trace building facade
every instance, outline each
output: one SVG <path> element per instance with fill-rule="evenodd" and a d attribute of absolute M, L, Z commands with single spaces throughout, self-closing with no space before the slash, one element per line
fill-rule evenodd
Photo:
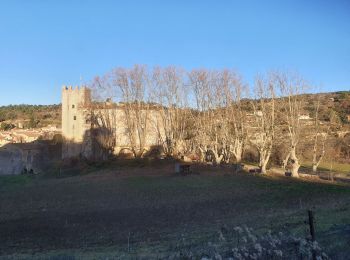
<path fill-rule="evenodd" d="M 131 147 L 140 145 L 139 133 L 136 127 L 130 132 L 130 114 L 129 117 L 129 126 L 126 122 L 125 104 L 118 104 L 107 101 L 102 103 L 92 102 L 91 93 L 91 89 L 84 87 L 68 87 L 64 86 L 62 89 L 62 135 L 63 139 L 62 154 L 63 159 L 75 157 L 96 158 L 100 156 L 101 148 L 103 149 L 105 144 L 109 145 L 113 144 L 111 153 L 118 155 L 121 151 L 130 150 Z M 149 151 L 154 148 L 161 146 L 161 141 L 164 136 L 162 128 L 162 123 L 159 111 L 156 107 L 151 107 L 138 113 L 143 113 L 142 117 L 147 118 L 147 128 L 144 145 L 145 150 Z M 113 137 L 112 141 L 106 139 Z M 131 115 L 132 120 L 137 120 Z M 110 150 L 111 147 L 104 147 Z M 147 116 L 143 115 L 147 112 Z"/>
<path fill-rule="evenodd" d="M 91 101 L 91 90 L 85 87 L 77 87 L 73 88 L 72 86 L 63 86 L 62 91 L 62 136 L 64 140 L 62 148 L 62 159 L 80 156 L 90 157 L 91 153 L 91 149 L 89 133 L 91 128 L 91 122 L 88 120 L 90 111 Z"/>

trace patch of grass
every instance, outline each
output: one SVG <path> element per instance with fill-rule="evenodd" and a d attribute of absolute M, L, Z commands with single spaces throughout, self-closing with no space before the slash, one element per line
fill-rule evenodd
<path fill-rule="evenodd" d="M 16 188 L 24 185 L 30 182 L 33 178 L 32 176 L 26 175 L 11 175 L 7 176 L 0 176 L 0 189 L 12 188 Z"/>
<path fill-rule="evenodd" d="M 349 185 L 341 183 L 324 183 L 301 179 L 296 179 L 281 177 L 259 175 L 253 176 L 247 173 L 226 176 L 222 175 L 218 176 L 208 176 L 192 175 L 183 177 L 181 176 L 157 176 L 153 177 L 147 176 L 132 176 L 128 177 L 123 180 L 124 184 L 129 188 L 134 190 L 151 191 L 163 191 L 165 194 L 176 191 L 190 192 L 199 189 L 207 192 L 211 191 L 214 194 L 224 191 L 236 191 L 241 193 L 254 194 L 258 191 L 268 194 L 274 194 L 281 199 L 285 199 L 290 195 L 295 194 L 296 197 L 301 197 L 305 198 L 308 196 L 314 197 L 332 195 L 350 194 Z"/>
<path fill-rule="evenodd" d="M 342 173 L 350 173 L 350 164 L 346 164 L 334 162 L 323 162 L 325 161 L 321 162 L 318 168 L 318 170 L 323 171 L 330 171 Z M 312 168 L 312 162 L 306 161 L 301 164 L 311 170 Z"/>
<path fill-rule="evenodd" d="M 209 189 L 213 188 L 218 189 L 224 185 L 229 185 L 234 184 L 229 179 L 222 176 L 219 177 L 215 176 L 205 176 L 191 175 L 189 176 L 172 176 L 174 177 L 164 176 L 151 177 L 143 176 L 135 176 L 129 177 L 125 180 L 125 184 L 132 188 L 142 190 L 169 190 L 169 188 L 172 193 L 176 190 L 185 190 L 190 191 L 194 189 Z"/>

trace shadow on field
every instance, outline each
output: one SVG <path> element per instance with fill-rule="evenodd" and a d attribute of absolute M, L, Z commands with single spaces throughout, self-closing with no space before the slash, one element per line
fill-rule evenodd
<path fill-rule="evenodd" d="M 340 232 L 339 227 L 348 227 L 350 222 L 350 190 L 347 184 L 333 184 L 320 180 L 295 179 L 270 175 L 255 175 L 242 171 L 234 171 L 230 166 L 210 166 L 199 164 L 191 164 L 191 172 L 199 174 L 175 175 L 175 158 L 159 159 L 159 147 L 152 147 L 142 159 L 127 159 L 128 155 L 124 153 L 118 157 L 114 156 L 111 149 L 115 143 L 109 142 L 110 133 L 101 129 L 86 133 L 83 143 L 63 143 L 63 152 L 74 156 L 57 164 L 45 173 L 0 177 L 0 251 L 2 255 L 10 255 L 22 253 L 26 256 L 44 256 L 51 251 L 65 255 L 67 251 L 78 255 L 88 251 L 112 252 L 118 256 L 127 254 L 135 257 L 156 258 L 158 253 L 167 254 L 178 249 L 179 241 L 185 240 L 192 244 L 215 242 L 217 231 L 225 226 L 246 225 L 261 230 L 268 230 L 293 232 L 306 237 L 308 233 L 305 223 L 306 211 L 311 208 L 316 212 L 316 231 L 320 236 L 319 241 L 331 250 L 331 254 L 340 248 L 344 253 L 350 250 L 344 246 L 350 241 L 348 232 Z M 335 239 L 346 241 L 341 244 L 334 244 Z M 92 152 L 93 157 L 88 160 L 83 158 Z M 45 149 L 38 150 L 45 154 Z"/>
<path fill-rule="evenodd" d="M 76 175 L 62 174 L 60 178 L 20 176 L 13 176 L 17 181 L 0 178 L 1 205 L 0 220 L 0 251 L 4 254 L 22 253 L 27 254 L 44 254 L 52 250 L 63 252 L 70 249 L 78 253 L 88 249 L 106 252 L 112 248 L 113 252 L 119 254 L 132 253 L 140 256 L 151 257 L 154 252 L 169 252 L 174 250 L 179 241 L 184 238 L 194 244 L 209 240 L 224 225 L 246 225 L 261 230 L 286 230 L 306 236 L 308 232 L 305 223 L 307 209 L 312 208 L 316 211 L 316 231 L 321 243 L 330 247 L 334 236 L 349 242 L 348 233 L 342 233 L 321 237 L 339 224 L 350 225 L 350 191 L 349 186 L 308 180 L 297 180 L 285 177 L 252 175 L 245 172 L 233 173 L 231 168 L 199 165 L 194 165 L 194 170 L 200 175 L 174 176 L 174 162 L 165 160 L 153 161 L 144 160 L 135 165 L 133 161 L 119 160 L 109 164 L 79 166 L 85 174 Z"/>

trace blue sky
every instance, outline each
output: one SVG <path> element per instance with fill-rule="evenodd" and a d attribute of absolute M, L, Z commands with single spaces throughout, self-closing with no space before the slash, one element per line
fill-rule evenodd
<path fill-rule="evenodd" d="M 97 75 L 101 75 L 117 66 L 131 66 L 136 63 L 150 65 L 179 65 L 187 69 L 202 67 L 219 69 L 226 67 L 238 69 L 248 83 L 252 83 L 256 74 L 276 69 L 297 71 L 313 84 L 324 91 L 350 90 L 350 1 L 335 0 L 331 1 L 315 0 L 303 1 L 270 1 L 180 0 L 146 1 L 62 0 L 58 1 L 50 0 L 0 0 L 0 105 L 27 103 L 32 104 L 51 104 L 60 102 L 60 94 L 62 84 L 73 85 L 80 84 L 80 76 L 85 83 Z"/>

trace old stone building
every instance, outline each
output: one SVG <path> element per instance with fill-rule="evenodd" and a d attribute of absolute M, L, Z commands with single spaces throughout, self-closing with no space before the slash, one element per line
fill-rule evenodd
<path fill-rule="evenodd" d="M 129 150 L 135 143 L 131 145 L 131 134 L 135 139 L 136 145 L 140 143 L 139 134 L 136 128 L 134 133 L 130 133 L 130 124 L 128 129 L 126 121 L 125 104 L 118 104 L 110 101 L 102 102 L 93 102 L 91 96 L 91 90 L 86 87 L 70 87 L 63 86 L 62 91 L 62 135 L 63 139 L 62 154 L 63 159 L 75 157 L 93 158 L 97 159 L 100 155 L 101 149 L 106 143 L 105 137 L 112 138 L 112 153 L 117 155 L 122 151 Z M 160 140 L 163 135 L 158 110 L 156 105 L 140 113 L 147 113 L 147 129 L 144 146 L 145 150 L 149 152 L 152 148 L 160 147 Z M 137 120 L 132 117 L 128 120 Z"/>
<path fill-rule="evenodd" d="M 91 146 L 89 142 L 89 138 L 87 136 L 91 127 L 90 121 L 88 120 L 90 112 L 91 100 L 91 91 L 87 88 L 83 87 L 79 88 L 78 87 L 74 88 L 71 86 L 67 87 L 65 85 L 62 89 L 62 136 L 64 140 L 62 148 L 62 159 L 67 158 L 74 157 L 80 155 L 84 156 L 89 157 L 91 153 Z"/>

